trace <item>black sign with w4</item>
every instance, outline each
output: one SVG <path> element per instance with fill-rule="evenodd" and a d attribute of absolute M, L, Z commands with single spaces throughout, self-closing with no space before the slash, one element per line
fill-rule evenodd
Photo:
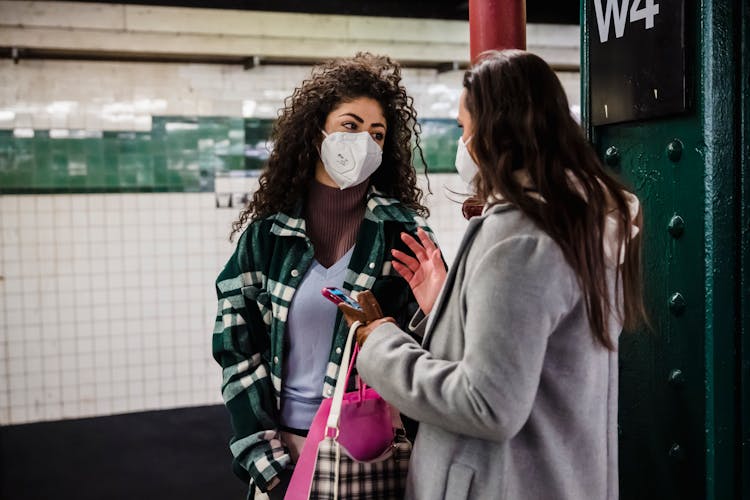
<path fill-rule="evenodd" d="M 649 119 L 683 112 L 686 108 L 685 41 L 684 0 L 588 0 L 587 20 L 589 37 L 590 88 L 591 104 L 591 123 L 597 125 Z"/>

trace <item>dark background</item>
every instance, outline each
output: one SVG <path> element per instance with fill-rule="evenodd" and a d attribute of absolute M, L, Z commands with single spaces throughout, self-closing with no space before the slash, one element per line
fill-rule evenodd
<path fill-rule="evenodd" d="M 231 471 L 231 455 L 228 444 L 231 434 L 228 412 L 222 405 L 116 415 L 111 416 L 0 427 L 0 499 L 7 500 L 184 500 L 243 499 L 248 489 Z"/>

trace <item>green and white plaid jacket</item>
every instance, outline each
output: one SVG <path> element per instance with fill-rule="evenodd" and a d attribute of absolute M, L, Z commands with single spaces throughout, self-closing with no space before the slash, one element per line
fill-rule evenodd
<path fill-rule="evenodd" d="M 213 336 L 213 356 L 223 368 L 222 394 L 231 417 L 234 434 L 230 444 L 235 473 L 248 482 L 252 491 L 256 486 L 265 491 L 277 474 L 291 463 L 288 451 L 281 442 L 277 427 L 282 382 L 283 343 L 289 307 L 295 292 L 313 260 L 314 250 L 306 234 L 299 204 L 294 215 L 278 213 L 252 223 L 240 237 L 235 252 L 217 278 L 218 311 Z M 418 226 L 431 233 L 424 220 L 398 202 L 370 188 L 365 215 L 345 277 L 344 286 L 354 296 L 361 290 L 372 290 L 386 316 L 393 316 L 402 325 L 406 325 L 418 306 L 405 280 L 392 269 L 391 248 L 409 252 L 399 235 L 404 231 L 415 234 Z M 330 350 L 326 376 L 321 385 L 323 397 L 330 397 L 333 392 L 347 332 L 346 324 L 339 312 L 335 325 L 335 334 Z"/>

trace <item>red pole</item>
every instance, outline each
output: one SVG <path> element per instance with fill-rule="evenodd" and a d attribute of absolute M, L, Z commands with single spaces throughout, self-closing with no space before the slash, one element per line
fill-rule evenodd
<path fill-rule="evenodd" d="M 526 49 L 526 0 L 469 0 L 470 42 L 471 59 L 472 61 L 482 52 L 487 50 L 513 48 Z"/>

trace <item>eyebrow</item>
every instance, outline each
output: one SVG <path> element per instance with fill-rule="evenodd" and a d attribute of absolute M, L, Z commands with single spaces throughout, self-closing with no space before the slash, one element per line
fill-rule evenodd
<path fill-rule="evenodd" d="M 357 115 L 353 113 L 344 113 L 338 116 L 349 116 L 353 118 L 357 121 L 362 124 L 365 123 L 363 119 Z M 381 123 L 377 122 L 370 125 L 373 127 L 382 127 L 380 128 L 386 129 L 385 125 Z"/>

